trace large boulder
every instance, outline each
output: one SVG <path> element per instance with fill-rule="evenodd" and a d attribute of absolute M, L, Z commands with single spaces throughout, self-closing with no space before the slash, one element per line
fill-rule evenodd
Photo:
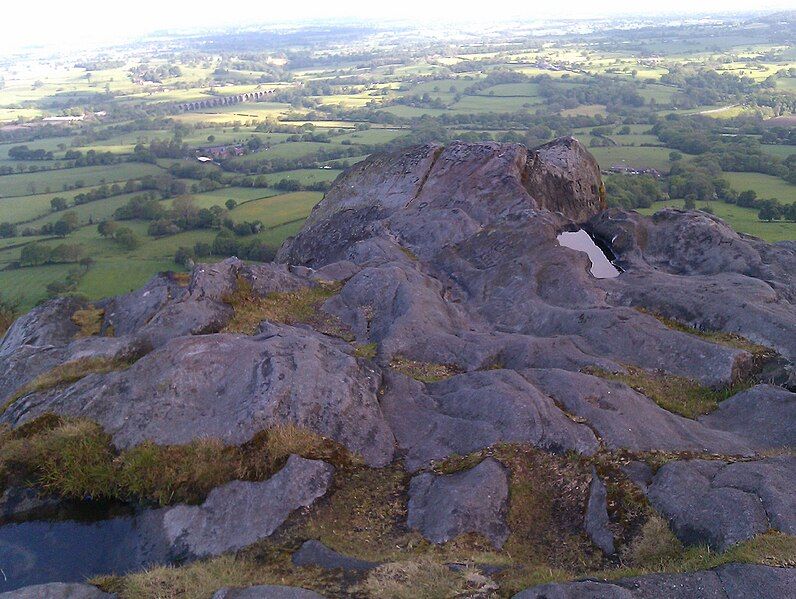
<path fill-rule="evenodd" d="M 605 192 L 601 184 L 600 168 L 593 156 L 574 138 L 570 137 L 549 142 L 529 153 L 524 174 L 525 185 L 530 195 L 536 199 L 540 207 L 553 212 L 559 212 L 576 221 L 584 221 L 605 209 Z"/>

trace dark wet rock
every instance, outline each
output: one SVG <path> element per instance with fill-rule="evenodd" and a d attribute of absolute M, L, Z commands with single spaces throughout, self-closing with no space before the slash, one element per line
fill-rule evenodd
<path fill-rule="evenodd" d="M 571 137 L 546 143 L 528 154 L 524 175 L 525 185 L 529 193 L 537 202 L 540 208 L 562 213 L 576 221 L 583 221 L 605 209 L 604 192 L 600 186 L 600 166 L 582 145 Z"/>
<path fill-rule="evenodd" d="M 796 569 L 747 564 L 730 564 L 711 570 L 677 574 L 658 574 L 622 579 L 612 582 L 583 581 L 564 583 L 551 583 L 531 588 L 514 595 L 514 599 L 659 599 L 664 597 L 668 599 L 745 599 L 751 597 L 762 599 L 778 599 L 790 596 L 796 580 Z"/>
<path fill-rule="evenodd" d="M 215 556 L 225 552 L 237 550 L 269 536 L 297 509 L 311 505 L 314 501 L 325 494 L 331 482 L 333 467 L 321 461 L 309 460 L 293 455 L 282 470 L 265 482 L 254 482 L 235 481 L 214 489 L 201 506 L 177 506 L 166 510 L 162 515 L 163 529 L 175 555 L 198 557 Z"/>
<path fill-rule="evenodd" d="M 632 461 L 621 467 L 623 472 L 631 481 L 637 485 L 642 492 L 646 494 L 649 485 L 652 481 L 654 474 L 650 466 L 643 462 L 637 461 Z"/>
<path fill-rule="evenodd" d="M 261 585 L 245 588 L 234 588 L 226 587 L 218 590 L 212 597 L 212 599 L 324 599 L 322 595 L 310 590 L 294 587 L 278 585 Z"/>
<path fill-rule="evenodd" d="M 720 403 L 716 411 L 699 419 L 702 424 L 711 428 L 730 432 L 742 438 L 756 449 L 770 449 L 790 447 L 796 447 L 796 394 L 779 387 L 768 385 L 757 385 Z"/>
<path fill-rule="evenodd" d="M 424 537 L 434 543 L 445 543 L 466 532 L 478 533 L 489 539 L 499 549 L 510 534 L 506 522 L 508 494 L 508 478 L 504 467 L 494 459 L 488 458 L 474 468 L 448 475 L 437 475 L 425 473 L 413 477 L 409 488 L 408 526 L 419 530 Z"/>
<path fill-rule="evenodd" d="M 464 455 L 500 442 L 526 442 L 543 448 L 591 453 L 597 450 L 598 444 L 590 429 L 571 420 L 557 408 L 551 399 L 540 392 L 517 373 L 510 370 L 491 370 L 457 375 L 445 381 L 426 385 L 397 373 L 390 373 L 386 376 L 387 390 L 381 402 L 384 413 L 393 431 L 408 468 L 414 470 L 453 454 Z"/>
<path fill-rule="evenodd" d="M 604 484 L 600 479 L 595 469 L 593 467 L 586 513 L 584 527 L 591 541 L 606 554 L 611 556 L 615 551 L 613 535 L 609 528 L 610 521 L 607 509 L 607 492 Z"/>
<path fill-rule="evenodd" d="M 294 565 L 301 566 L 317 566 L 326 569 L 340 569 L 348 571 L 366 571 L 378 567 L 379 563 L 362 560 L 341 554 L 327 547 L 317 540 L 308 540 L 302 544 L 300 548 L 292 555 L 291 560 Z"/>
<path fill-rule="evenodd" d="M 705 424 L 673 414 L 660 407 L 651 400 L 622 383 L 608 380 L 587 374 L 556 369 L 535 369 L 523 371 L 524 375 L 537 387 L 556 401 L 567 411 L 586 420 L 609 448 L 625 448 L 637 451 L 658 450 L 680 451 L 691 450 L 728 454 L 742 454 L 751 452 L 751 445 L 734 434 L 710 428 Z"/>
<path fill-rule="evenodd" d="M 116 597 L 116 595 L 103 592 L 96 587 L 87 584 L 73 583 L 64 583 L 56 582 L 52 583 L 30 586 L 3 593 L 0 593 L 0 599 L 111 599 Z"/>
<path fill-rule="evenodd" d="M 668 519 L 676 535 L 684 542 L 690 544 L 705 543 L 715 549 L 722 550 L 772 528 L 791 534 L 796 530 L 796 502 L 793 495 L 793 482 L 796 478 L 796 458 L 789 455 L 746 462 L 727 463 L 720 461 L 693 460 L 668 463 L 658 471 L 649 489 L 648 496 L 653 506 Z"/>
<path fill-rule="evenodd" d="M 49 495 L 43 495 L 38 489 L 31 487 L 9 487 L 0 496 L 0 520 L 16 519 L 25 517 L 30 514 L 52 509 L 58 506 L 61 502 L 60 498 Z"/>
<path fill-rule="evenodd" d="M 393 437 L 379 407 L 376 395 L 379 384 L 378 374 L 360 368 L 347 345 L 307 329 L 274 325 L 266 332 L 254 337 L 228 334 L 180 337 L 142 358 L 127 370 L 88 376 L 67 388 L 32 394 L 18 400 L 2 416 L 2 421 L 16 425 L 48 412 L 89 418 L 98 422 L 112 435 L 117 447 L 129 447 L 147 440 L 162 444 L 186 443 L 198 437 L 214 437 L 231 444 L 244 443 L 264 428 L 281 423 L 291 423 L 335 439 L 363 456 L 371 465 L 384 465 L 390 461 L 393 451 Z"/>

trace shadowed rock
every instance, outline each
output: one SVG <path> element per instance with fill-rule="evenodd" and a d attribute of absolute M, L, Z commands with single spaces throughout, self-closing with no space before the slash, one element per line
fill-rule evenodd
<path fill-rule="evenodd" d="M 756 449 L 770 449 L 790 447 L 796 447 L 796 394 L 779 387 L 768 385 L 758 385 L 720 403 L 718 409 L 713 413 L 700 417 L 699 421 L 707 427 L 729 432 L 743 439 Z"/>
<path fill-rule="evenodd" d="M 499 549 L 508 537 L 509 532 L 506 522 L 508 491 L 508 481 L 506 471 L 500 463 L 490 457 L 468 471 L 440 476 L 426 473 L 415 476 L 410 483 L 407 526 L 420 530 L 424 537 L 434 543 L 445 543 L 464 533 L 471 532 L 478 533 L 489 539 Z"/>
<path fill-rule="evenodd" d="M 653 506 L 669 519 L 675 533 L 684 542 L 690 544 L 704 543 L 720 551 L 772 528 L 792 535 L 796 530 L 796 500 L 793 493 L 793 482 L 796 478 L 796 457 L 784 456 L 746 462 L 727 463 L 719 461 L 694 460 L 669 463 L 660 468 L 649 488 L 648 496 Z"/>
<path fill-rule="evenodd" d="M 261 585 L 247 588 L 233 588 L 227 587 L 220 589 L 214 593 L 212 599 L 325 599 L 316 592 L 301 588 L 276 585 Z"/>
<path fill-rule="evenodd" d="M 611 583 L 605 582 L 585 581 L 565 583 L 553 583 L 537 586 L 514 595 L 514 599 L 657 599 L 665 597 L 669 599 L 745 599 L 753 596 L 762 599 L 777 599 L 789 596 L 796 582 L 796 569 L 746 564 L 730 564 L 711 570 L 679 574 L 654 574 L 632 578 L 621 579 Z"/>
<path fill-rule="evenodd" d="M 57 583 L 52 583 L 30 586 L 3 593 L 0 593 L 0 598 L 5 599 L 113 599 L 118 595 L 102 592 L 96 587 L 87 584 L 71 583 Z"/>
<path fill-rule="evenodd" d="M 607 494 L 605 486 L 593 467 L 586 513 L 584 527 L 592 542 L 609 556 L 615 552 L 614 540 L 613 535 L 608 527 L 610 523 L 607 508 Z"/>
<path fill-rule="evenodd" d="M 378 567 L 379 563 L 362 560 L 347 556 L 330 549 L 317 540 L 308 540 L 302 544 L 300 548 L 292 555 L 291 560 L 294 565 L 301 566 L 317 566 L 326 569 L 340 569 L 348 571 L 366 571 Z"/>
<path fill-rule="evenodd" d="M 295 509 L 308 506 L 325 494 L 330 485 L 333 467 L 321 461 L 308 460 L 292 455 L 283 469 L 265 482 L 234 481 L 213 490 L 201 506 L 178 506 L 165 510 L 162 515 L 162 525 L 173 554 L 194 557 L 207 557 L 242 548 L 271 535 Z"/>

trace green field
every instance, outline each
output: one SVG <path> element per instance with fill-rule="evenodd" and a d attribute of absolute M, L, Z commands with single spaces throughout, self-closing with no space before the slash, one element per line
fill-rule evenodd
<path fill-rule="evenodd" d="M 751 189 L 757 192 L 758 197 L 765 198 L 776 198 L 783 203 L 790 203 L 796 201 L 796 185 L 788 183 L 782 179 L 768 175 L 757 173 L 724 173 L 723 177 L 727 179 L 733 188 L 739 191 Z"/>
<path fill-rule="evenodd" d="M 65 186 L 73 186 L 77 183 L 82 183 L 82 186 L 92 186 L 104 183 L 121 182 L 131 179 L 135 179 L 150 175 L 162 174 L 162 170 L 153 165 L 140 163 L 123 163 L 114 165 L 92 166 L 33 173 L 26 173 L 0 176 L 0 199 L 9 197 L 62 191 Z"/>
<path fill-rule="evenodd" d="M 737 231 L 758 237 L 769 242 L 775 242 L 789 240 L 796 240 L 796 223 L 779 221 L 771 222 L 763 222 L 758 219 L 757 210 L 715 201 L 709 204 L 716 216 L 726 221 L 731 227 Z M 665 202 L 657 202 L 652 207 L 637 210 L 643 214 L 650 215 L 666 207 L 683 208 L 684 200 L 670 200 Z M 704 205 L 697 203 L 698 207 Z"/>
<path fill-rule="evenodd" d="M 669 159 L 670 148 L 661 147 L 615 147 L 594 147 L 589 149 L 603 169 L 607 169 L 616 164 L 622 164 L 634 167 L 642 167 L 653 168 L 663 172 L 668 172 L 670 166 Z M 623 136 L 615 136 L 616 140 L 621 140 Z"/>

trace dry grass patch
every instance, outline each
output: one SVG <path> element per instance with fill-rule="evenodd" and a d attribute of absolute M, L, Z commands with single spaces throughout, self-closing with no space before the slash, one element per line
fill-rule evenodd
<path fill-rule="evenodd" d="M 461 369 L 454 365 L 415 361 L 400 355 L 394 357 L 390 362 L 390 367 L 399 372 L 416 380 L 426 383 L 438 382 L 444 380 L 461 373 Z"/>
<path fill-rule="evenodd" d="M 340 291 L 341 284 L 337 283 L 324 283 L 290 292 L 274 292 L 261 296 L 255 292 L 250 282 L 238 276 L 236 292 L 224 296 L 223 300 L 233 308 L 234 315 L 222 332 L 254 334 L 262 321 L 267 320 L 272 322 L 292 325 L 305 324 L 325 334 L 342 338 L 353 342 L 353 337 L 345 325 L 336 317 L 322 312 L 322 303 Z"/>
<path fill-rule="evenodd" d="M 358 358 L 364 359 L 371 360 L 375 358 L 377 354 L 377 347 L 378 347 L 376 343 L 369 343 L 367 344 L 357 345 L 354 350 L 354 356 Z"/>
<path fill-rule="evenodd" d="M 161 505 L 201 502 L 212 489 L 233 480 L 265 480 L 282 468 L 289 455 L 294 453 L 310 459 L 321 459 L 341 467 L 356 463 L 356 459 L 337 443 L 295 427 L 283 426 L 261 432 L 249 442 L 240 446 L 225 445 L 216 439 L 198 439 L 183 445 L 160 446 L 148 442 L 120 452 L 114 448 L 111 437 L 97 424 L 86 420 L 67 419 L 52 415 L 46 415 L 14 431 L 6 430 L 0 433 L 0 474 L 5 484 L 35 484 L 51 494 L 78 499 L 86 497 L 150 503 Z"/>
<path fill-rule="evenodd" d="M 711 342 L 733 348 L 749 352 L 757 358 L 772 358 L 776 352 L 772 349 L 763 345 L 755 343 L 738 334 L 726 333 L 721 331 L 703 330 L 688 325 L 677 320 L 666 317 L 659 313 L 642 308 L 635 308 L 640 312 L 650 315 L 658 320 L 667 327 L 677 331 L 697 336 Z"/>
<path fill-rule="evenodd" d="M 104 357 L 95 357 L 91 358 L 85 358 L 63 363 L 46 372 L 41 374 L 15 392 L 0 409 L 1 414 L 16 401 L 23 396 L 33 393 L 45 391 L 59 386 L 71 384 L 91 374 L 104 373 L 125 369 L 130 366 L 131 362 L 114 358 Z"/>
<path fill-rule="evenodd" d="M 298 568 L 291 565 L 288 552 L 273 552 L 265 559 L 255 559 L 247 555 L 232 556 L 227 555 L 212 559 L 195 562 L 182 566 L 163 566 L 121 577 L 105 576 L 92 579 L 92 583 L 109 592 L 117 593 L 120 599 L 208 599 L 214 592 L 223 587 L 244 587 L 267 584 L 294 586 L 314 590 L 330 598 L 352 596 L 344 593 L 340 574 L 315 568 Z"/>
<path fill-rule="evenodd" d="M 92 307 L 79 310 L 72 314 L 71 321 L 80 329 L 75 336 L 77 338 L 95 336 L 100 334 L 101 329 L 105 313 L 104 309 L 99 309 Z"/>
<path fill-rule="evenodd" d="M 583 372 L 609 380 L 619 381 L 651 399 L 661 407 L 671 412 L 693 419 L 716 410 L 720 402 L 750 387 L 753 383 L 748 380 L 740 381 L 721 388 L 715 389 L 703 385 L 694 380 L 660 371 L 651 372 L 634 366 L 625 366 L 625 372 L 612 372 L 594 367 L 585 368 Z"/>
<path fill-rule="evenodd" d="M 406 492 L 410 478 L 404 470 L 396 465 L 380 469 L 375 469 L 363 467 L 336 471 L 333 489 L 329 497 L 315 505 L 308 519 L 292 534 L 300 538 L 315 538 L 334 550 L 365 560 L 380 561 L 387 559 L 401 559 L 410 551 L 426 544 L 418 534 L 406 529 Z"/>
<path fill-rule="evenodd" d="M 665 520 L 657 514 L 652 514 L 641 529 L 639 534 L 627 545 L 622 549 L 622 556 L 623 562 L 633 567 L 652 570 L 665 568 L 667 563 L 671 563 L 682 556 L 684 549 L 682 544 L 673 533 Z"/>
<path fill-rule="evenodd" d="M 385 599 L 438 599 L 455 597 L 467 590 L 467 580 L 465 574 L 453 571 L 444 565 L 427 559 L 417 559 L 417 560 L 387 563 L 371 571 L 362 585 L 370 597 Z"/>

